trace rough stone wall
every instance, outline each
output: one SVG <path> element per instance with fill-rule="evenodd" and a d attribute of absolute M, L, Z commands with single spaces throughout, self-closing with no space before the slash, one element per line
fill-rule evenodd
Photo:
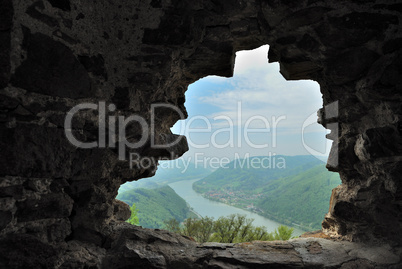
<path fill-rule="evenodd" d="M 398 1 L 320 1 L 234 0 L 172 1 L 152 0 L 145 1 L 13 0 L 0 0 L 0 132 L 1 136 L 0 185 L 0 265 L 4 267 L 81 267 L 100 266 L 111 261 L 110 256 L 125 239 L 116 235 L 116 229 L 129 216 L 128 208 L 114 199 L 121 184 L 127 181 L 152 176 L 158 157 L 178 157 L 188 149 L 184 138 L 175 146 L 162 149 L 152 148 L 149 142 L 131 152 L 156 159 L 148 169 L 129 169 L 128 161 L 118 161 L 118 148 L 80 149 L 70 144 L 65 136 L 64 121 L 68 111 L 77 104 L 106 102 L 116 104 L 116 111 L 108 112 L 107 116 L 138 115 L 146 120 L 158 143 L 167 143 L 177 138 L 169 129 L 179 118 L 178 113 L 168 110 L 152 114 L 151 104 L 162 103 L 178 106 L 185 115 L 184 94 L 189 84 L 206 75 L 232 76 L 235 51 L 270 45 L 269 62 L 279 61 L 282 75 L 287 79 L 314 79 L 320 83 L 325 108 L 320 111 L 320 122 L 332 131 L 328 138 L 335 140 L 327 168 L 340 173 L 343 184 L 333 191 L 329 212 L 323 223 L 323 232 L 332 237 L 378 244 L 385 242 L 396 245 L 401 243 L 402 168 L 401 81 L 402 46 L 401 14 L 402 4 Z M 73 118 L 72 133 L 82 141 L 91 142 L 98 140 L 99 118 L 96 110 L 82 110 Z M 131 142 L 139 141 L 146 131 L 133 124 L 126 131 Z M 138 253 L 127 260 L 136 265 L 145 258 Z M 149 240 L 134 233 L 130 240 Z M 177 243 L 188 240 L 171 237 Z M 157 120 L 151 125 L 152 115 Z"/>

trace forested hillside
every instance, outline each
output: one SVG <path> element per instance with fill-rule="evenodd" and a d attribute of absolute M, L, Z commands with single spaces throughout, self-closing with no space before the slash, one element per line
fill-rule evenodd
<path fill-rule="evenodd" d="M 252 157 L 248 159 L 235 160 L 224 167 L 218 169 L 209 175 L 194 184 L 194 189 L 199 192 L 205 192 L 211 190 L 229 189 L 234 191 L 238 190 L 247 191 L 252 191 L 266 184 L 270 181 L 276 179 L 299 174 L 317 165 L 322 164 L 322 162 L 313 156 L 288 156 L 278 155 L 276 156 Z"/>
<path fill-rule="evenodd" d="M 163 220 L 168 220 L 173 218 L 180 222 L 181 222 L 187 218 L 196 216 L 191 211 L 184 199 L 179 196 L 168 186 L 165 186 L 157 188 L 151 189 L 139 188 L 130 190 L 119 194 L 116 198 L 130 205 L 131 206 L 134 202 L 138 211 L 139 225 L 148 228 L 163 228 L 164 226 Z"/>
<path fill-rule="evenodd" d="M 259 200 L 256 206 L 264 211 L 263 215 L 269 218 L 280 220 L 283 223 L 289 225 L 296 223 L 309 230 L 316 230 L 321 228 L 321 223 L 329 208 L 329 202 L 333 187 L 337 187 L 341 182 L 339 174 L 330 172 L 326 169 L 324 164 L 320 164 L 304 172 L 297 175 L 278 179 L 269 183 L 261 188 L 256 190 L 256 192 L 261 192 L 265 194 L 263 198 Z"/>
<path fill-rule="evenodd" d="M 194 191 L 202 193 L 204 197 L 253 211 L 259 214 L 278 221 L 287 225 L 298 225 L 307 230 L 319 229 L 324 216 L 328 211 L 331 190 L 341 183 L 339 174 L 330 172 L 325 168 L 325 164 L 312 156 L 277 156 L 285 159 L 286 167 L 282 168 L 240 167 L 233 162 L 226 168 L 220 168 L 205 178 L 193 184 Z M 253 157 L 254 159 L 264 157 Z"/>

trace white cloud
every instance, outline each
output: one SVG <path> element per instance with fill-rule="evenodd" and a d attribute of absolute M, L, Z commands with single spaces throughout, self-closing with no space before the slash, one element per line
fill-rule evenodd
<path fill-rule="evenodd" d="M 241 74 L 248 73 L 254 70 L 260 70 L 265 67 L 267 66 L 268 60 L 268 50 L 269 46 L 267 44 L 256 49 L 247 51 L 240 51 L 236 53 L 234 73 L 236 76 Z"/>
<path fill-rule="evenodd" d="M 231 78 L 222 77 L 213 75 L 212 76 L 208 76 L 204 78 L 201 79 L 207 81 L 208 81 L 208 82 L 216 84 L 220 84 L 228 82 Z"/>
<path fill-rule="evenodd" d="M 306 154 L 301 143 L 301 133 L 304 122 L 322 106 L 322 100 L 318 84 L 312 81 L 286 81 L 279 72 L 279 67 L 277 63 L 268 64 L 267 59 L 268 46 L 264 46 L 255 50 L 237 53 L 234 77 L 229 79 L 214 76 L 210 76 L 203 79 L 206 83 L 207 87 L 199 90 L 197 106 L 197 111 L 208 118 L 212 126 L 212 131 L 221 128 L 227 128 L 231 124 L 226 120 L 222 119 L 222 116 L 228 117 L 233 124 L 234 128 L 238 127 L 240 121 L 243 129 L 248 119 L 255 118 L 248 127 L 252 128 L 264 128 L 267 121 L 271 132 L 267 135 L 267 140 L 274 132 L 280 136 L 279 140 L 280 144 L 279 153 L 291 155 L 298 154 Z M 264 150 L 258 151 L 243 146 L 239 148 L 226 149 L 222 151 L 214 149 L 204 149 L 214 155 L 219 154 L 226 155 L 230 150 L 237 151 L 250 151 L 256 154 L 264 154 Z M 315 123 L 304 130 L 304 134 L 319 134 L 323 140 L 326 132 L 323 127 Z M 282 116 L 286 116 L 286 120 L 280 120 L 275 129 L 274 122 Z M 241 116 L 238 110 L 239 102 L 241 103 Z M 259 116 L 265 118 L 266 122 L 259 120 Z M 216 89 L 208 83 L 218 85 Z M 322 140 L 316 142 L 313 138 L 313 143 L 322 143 Z M 219 116 L 220 120 L 213 119 Z"/>
<path fill-rule="evenodd" d="M 238 111 L 239 101 L 241 104 L 241 120 L 243 124 L 251 117 L 258 115 L 264 116 L 267 120 L 272 122 L 272 117 L 286 116 L 286 120 L 282 121 L 278 126 L 299 132 L 304 120 L 314 113 L 321 107 L 322 103 L 319 92 L 319 87 L 317 83 L 312 81 L 286 81 L 279 72 L 279 68 L 278 64 L 268 64 L 266 58 L 268 47 L 264 46 L 258 49 L 251 51 L 237 53 L 235 75 L 232 79 L 221 81 L 221 83 L 226 83 L 226 89 L 209 95 L 200 97 L 199 101 L 203 103 L 215 106 L 219 109 L 219 112 L 208 115 L 210 119 L 220 115 L 224 115 L 230 117 L 237 126 L 239 113 Z M 213 123 L 215 128 L 226 126 L 225 120 Z M 321 131 L 315 127 L 314 131 Z"/>

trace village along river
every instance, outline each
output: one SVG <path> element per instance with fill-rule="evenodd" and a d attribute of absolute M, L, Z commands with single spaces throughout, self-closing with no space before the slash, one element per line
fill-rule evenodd
<path fill-rule="evenodd" d="M 268 232 L 272 232 L 281 224 L 252 212 L 228 205 L 224 203 L 217 202 L 209 200 L 205 198 L 200 194 L 195 192 L 192 187 L 192 184 L 199 179 L 194 179 L 192 180 L 188 180 L 176 182 L 169 184 L 170 187 L 189 204 L 189 206 L 193 208 L 194 211 L 203 217 L 207 216 L 214 217 L 215 220 L 222 216 L 227 216 L 231 214 L 240 214 L 245 215 L 249 218 L 254 219 L 253 226 L 265 226 Z M 305 232 L 301 230 L 296 228 L 294 230 L 293 236 L 298 236 Z"/>

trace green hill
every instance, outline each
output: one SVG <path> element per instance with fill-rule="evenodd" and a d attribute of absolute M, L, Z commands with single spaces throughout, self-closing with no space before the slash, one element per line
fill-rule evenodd
<path fill-rule="evenodd" d="M 130 205 L 131 206 L 134 202 L 138 210 L 139 224 L 141 226 L 149 228 L 163 228 L 163 221 L 174 218 L 180 222 L 189 217 L 194 217 L 195 215 L 190 209 L 184 199 L 179 196 L 168 185 L 153 189 L 146 189 L 142 188 L 134 189 L 121 193 L 116 198 Z"/>
<path fill-rule="evenodd" d="M 283 223 L 288 225 L 296 223 L 309 230 L 316 230 L 321 228 L 321 223 L 325 215 L 328 211 L 330 198 L 332 189 L 339 185 L 341 182 L 339 174 L 329 172 L 322 163 L 300 174 L 275 180 L 255 191 L 264 193 L 265 197 L 258 202 L 257 207 L 263 209 L 265 217 L 273 218 L 279 220 Z"/>
<path fill-rule="evenodd" d="M 255 189 L 260 187 L 275 179 L 296 175 L 322 163 L 323 162 L 312 156 L 291 156 L 275 155 L 277 156 L 252 157 L 248 159 L 242 159 L 230 162 L 226 167 L 218 169 L 193 185 L 194 190 L 201 192 L 205 192 L 211 190 L 220 190 L 224 189 L 248 191 L 254 192 Z"/>
<path fill-rule="evenodd" d="M 263 168 L 258 166 L 241 168 L 233 162 L 225 168 L 220 168 L 205 178 L 193 184 L 193 190 L 202 193 L 204 197 L 254 211 L 259 214 L 287 225 L 298 225 L 307 230 L 315 230 L 321 228 L 321 222 L 328 211 L 331 190 L 341 183 L 339 174 L 330 172 L 326 169 L 324 163 L 313 156 L 275 156 L 283 159 L 286 166 L 282 168 L 278 167 Z M 255 164 L 263 157 L 253 157 Z"/>

